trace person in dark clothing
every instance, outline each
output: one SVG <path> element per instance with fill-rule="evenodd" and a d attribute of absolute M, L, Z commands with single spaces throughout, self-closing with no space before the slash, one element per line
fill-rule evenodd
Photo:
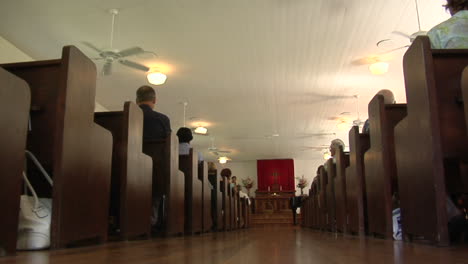
<path fill-rule="evenodd" d="M 171 131 L 170 122 L 169 118 L 165 115 L 161 113 L 157 112 L 153 110 L 155 106 L 156 102 L 156 96 L 155 92 L 153 88 L 145 85 L 137 89 L 136 96 L 136 102 L 142 110 L 144 115 L 143 130 L 143 140 L 149 140 L 164 139 L 169 135 Z"/>
<path fill-rule="evenodd" d="M 165 115 L 153 110 L 156 103 L 156 95 L 153 88 L 145 85 L 140 87 L 136 92 L 136 102 L 143 111 L 143 141 L 148 141 L 162 139 L 164 139 L 171 134 L 170 119 Z M 152 200 L 152 212 L 151 221 L 153 234 L 157 234 L 163 224 L 163 219 L 165 203 L 165 197 L 157 192 L 154 185 L 152 188 L 153 195 Z"/>

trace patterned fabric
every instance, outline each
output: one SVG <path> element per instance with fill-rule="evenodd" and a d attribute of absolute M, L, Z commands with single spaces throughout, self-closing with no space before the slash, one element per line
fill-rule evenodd
<path fill-rule="evenodd" d="M 431 43 L 432 49 L 468 49 L 468 10 L 463 10 L 458 12 L 449 19 L 445 21 L 431 29 L 428 33 Z"/>

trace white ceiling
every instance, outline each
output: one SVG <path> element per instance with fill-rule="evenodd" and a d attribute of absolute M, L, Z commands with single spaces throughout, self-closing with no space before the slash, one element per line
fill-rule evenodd
<path fill-rule="evenodd" d="M 398 102 L 405 102 L 401 60 L 404 50 L 389 54 L 390 72 L 382 76 L 372 76 L 365 65 L 352 64 L 355 60 L 407 44 L 407 40 L 390 32 L 397 31 L 412 33 L 418 30 L 413 0 L 220 0 L 173 0 L 169 1 L 139 0 L 128 1 L 122 0 L 2 0 L 0 4 L 0 35 L 35 59 L 59 58 L 63 45 L 75 45 L 92 58 L 97 55 L 82 45 L 80 41 L 89 41 L 103 48 L 107 46 L 110 30 L 110 16 L 106 10 L 119 7 L 114 48 L 121 49 L 137 45 L 147 50 L 155 51 L 159 57 L 137 56 L 131 59 L 149 66 L 158 66 L 169 75 L 166 84 L 157 87 L 158 100 L 157 109 L 170 117 L 174 131 L 183 124 L 183 107 L 179 102 L 188 101 L 188 123 L 205 122 L 217 147 L 234 151 L 230 156 L 235 162 L 268 158 L 290 158 L 311 160 L 321 163 L 322 155 L 320 151 L 304 150 L 304 146 L 318 146 L 329 143 L 334 135 L 312 136 L 318 133 L 333 133 L 347 142 L 347 131 L 338 130 L 336 120 L 330 120 L 344 112 L 351 112 L 346 117 L 350 120 L 356 119 L 356 101 L 351 95 L 360 94 L 359 111 L 363 120 L 367 115 L 367 103 L 378 90 L 386 88 L 394 91 Z M 124 101 L 134 100 L 135 89 L 146 82 L 145 73 L 118 65 L 111 77 L 98 77 L 97 101 L 110 110 L 121 109 Z M 427 30 L 449 17 L 442 7 L 444 0 L 419 0 L 422 27 Z M 205 150 L 211 145 L 209 137 L 196 136 L 193 145 L 204 150 L 205 159 L 216 158 Z M 384 48 L 377 48 L 376 41 L 391 38 L 393 43 Z M 264 137 L 278 132 L 279 137 Z"/>

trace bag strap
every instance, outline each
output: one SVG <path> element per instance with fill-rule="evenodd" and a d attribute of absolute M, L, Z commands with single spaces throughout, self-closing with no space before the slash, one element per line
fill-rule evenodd
<path fill-rule="evenodd" d="M 32 194 L 32 195 L 34 199 L 34 211 L 38 209 L 39 207 L 39 200 L 37 194 L 29 181 L 27 177 L 25 172 L 23 172 L 23 178 L 25 182 L 27 187 Z"/>
<path fill-rule="evenodd" d="M 26 150 L 26 156 L 30 158 L 33 162 L 39 169 L 43 175 L 52 187 L 53 185 L 53 181 L 49 175 L 37 159 L 30 151 Z"/>

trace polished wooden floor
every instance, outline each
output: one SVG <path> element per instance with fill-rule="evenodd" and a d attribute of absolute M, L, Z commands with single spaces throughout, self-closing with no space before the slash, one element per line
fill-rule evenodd
<path fill-rule="evenodd" d="M 32 263 L 36 264 L 57 263 L 82 264 L 107 263 L 115 264 L 132 263 L 181 264 L 185 263 L 204 264 L 232 263 L 243 264 L 257 263 L 278 264 L 303 264 L 328 263 L 332 264 L 345 263 L 349 264 L 360 263 L 378 264 L 391 263 L 420 263 L 424 264 L 437 263 L 459 263 L 468 264 L 468 245 L 446 248 L 439 248 L 427 245 L 411 244 L 369 238 L 365 239 L 319 232 L 309 229 L 277 227 L 259 228 L 223 233 L 215 233 L 189 237 L 179 237 L 163 239 L 155 239 L 151 241 L 139 241 L 111 243 L 99 246 L 52 251 L 28 252 L 19 253 L 18 256 L 0 258 L 0 263 Z"/>

